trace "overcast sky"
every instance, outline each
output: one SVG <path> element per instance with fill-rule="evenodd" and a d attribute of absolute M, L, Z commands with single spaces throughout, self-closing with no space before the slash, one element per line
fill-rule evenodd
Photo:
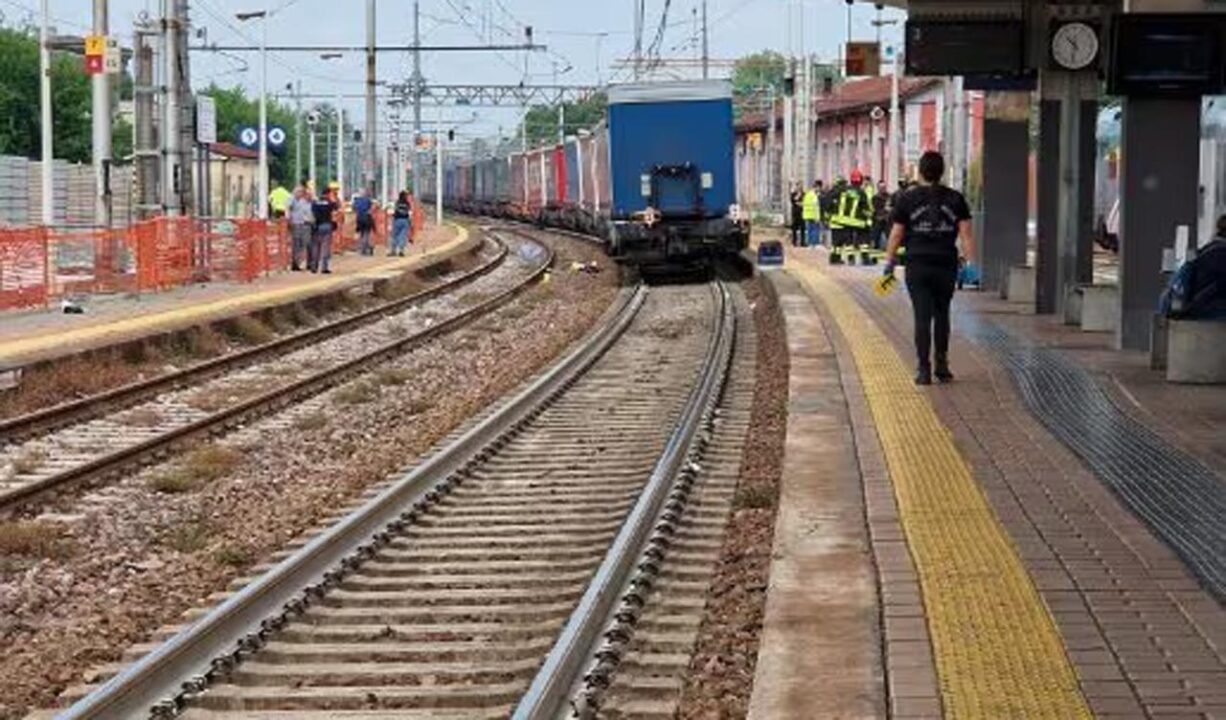
<path fill-rule="evenodd" d="M 421 0 L 423 43 L 478 44 L 486 39 L 500 43 L 519 42 L 524 24 L 533 26 L 537 42 L 548 45 L 549 53 L 533 53 L 530 62 L 531 83 L 552 83 L 554 66 L 573 68 L 560 76 L 560 82 L 586 84 L 627 75 L 615 63 L 630 56 L 633 46 L 633 0 Z M 225 44 L 252 44 L 258 40 L 259 20 L 243 24 L 234 19 L 234 12 L 267 9 L 277 10 L 268 27 L 269 44 L 363 44 L 365 35 L 365 0 L 190 0 L 194 29 L 205 28 L 209 40 Z M 788 8 L 800 0 L 709 0 L 710 52 L 714 58 L 733 58 L 766 48 L 784 52 L 799 45 L 800 21 Z M 301 79 L 304 93 L 360 93 L 363 89 L 364 60 L 361 53 L 326 62 L 307 54 L 276 54 L 269 62 L 269 87 L 273 92 Z M 518 83 L 523 77 L 523 53 L 438 53 L 423 56 L 423 72 L 428 82 L 465 84 Z M 807 50 L 827 59 L 834 59 L 846 34 L 845 0 L 804 0 L 804 36 Z M 240 84 L 255 92 L 259 81 L 257 54 L 227 58 L 208 53 L 193 53 L 193 84 Z M 696 57 L 694 14 L 702 0 L 672 0 L 662 44 L 665 57 Z M 377 0 L 378 42 L 405 45 L 412 40 L 412 0 Z M 112 31 L 129 44 L 133 21 L 143 10 L 157 16 L 160 0 L 110 0 Z M 90 21 L 89 0 L 51 0 L 51 10 L 62 32 L 82 32 Z M 469 129 L 476 134 L 491 135 L 517 125 L 517 111 L 478 109 L 481 121 Z M 379 55 L 379 79 L 401 83 L 411 71 L 410 59 L 404 54 Z M 870 3 L 860 2 L 854 7 L 854 34 L 860 39 L 872 39 L 877 31 L 869 24 L 877 15 Z M 37 6 L 37 0 L 0 0 L 0 9 L 11 22 Z M 655 35 L 666 0 L 647 0 L 646 45 Z M 357 98 L 345 100 L 346 110 L 360 122 L 363 102 Z M 441 112 L 453 119 L 470 118 L 474 109 L 452 108 Z M 886 44 L 901 37 L 900 25 L 885 29 Z M 435 117 L 441 111 L 427 107 L 426 116 Z M 901 17 L 898 12 L 886 10 L 886 19 Z M 252 65 L 244 71 L 244 59 Z"/>

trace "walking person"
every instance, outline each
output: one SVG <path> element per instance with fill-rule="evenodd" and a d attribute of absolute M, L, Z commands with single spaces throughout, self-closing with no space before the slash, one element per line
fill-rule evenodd
<path fill-rule="evenodd" d="M 803 244 L 805 225 L 803 206 L 806 194 L 801 184 L 797 182 L 793 187 L 790 195 L 791 245 L 797 248 Z"/>
<path fill-rule="evenodd" d="M 364 256 L 374 256 L 374 247 L 372 237 L 375 227 L 373 212 L 373 200 L 367 196 L 365 190 L 359 190 L 354 199 L 352 205 L 355 215 L 355 225 L 359 238 L 359 246 L 360 254 Z"/>
<path fill-rule="evenodd" d="M 405 256 L 406 247 L 410 240 L 412 225 L 412 207 L 408 192 L 402 190 L 399 194 L 393 210 L 393 226 L 391 239 L 388 252 L 388 256 Z"/>
<path fill-rule="evenodd" d="M 294 191 L 292 199 L 289 205 L 289 219 L 292 243 L 291 248 L 292 272 L 300 272 L 303 268 L 302 263 L 311 243 L 313 214 L 312 207 L 312 197 L 308 189 L 299 185 Z"/>
<path fill-rule="evenodd" d="M 313 273 L 331 274 L 330 265 L 333 233 L 337 227 L 337 215 L 340 209 L 335 190 L 329 189 L 325 194 L 312 202 L 313 232 L 308 252 L 308 269 Z"/>
<path fill-rule="evenodd" d="M 948 361 L 950 338 L 950 307 L 959 273 L 959 240 L 966 265 L 963 271 L 965 279 L 972 284 L 978 281 L 978 273 L 974 263 L 976 251 L 969 207 L 963 195 L 941 183 L 945 170 L 945 161 L 938 152 L 923 153 L 919 162 L 920 184 L 895 195 L 884 275 L 893 277 L 900 248 L 906 247 L 906 283 L 913 307 L 915 328 L 914 335 L 917 358 L 916 385 L 930 385 L 934 374 L 931 356 L 935 334 L 935 377 L 944 384 L 953 380 Z"/>

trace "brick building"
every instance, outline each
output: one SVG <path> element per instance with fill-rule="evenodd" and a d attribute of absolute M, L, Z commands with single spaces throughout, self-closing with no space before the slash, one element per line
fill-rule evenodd
<path fill-rule="evenodd" d="M 890 161 L 888 144 L 891 77 L 874 77 L 845 83 L 815 100 L 815 121 L 811 130 L 813 175 L 825 180 L 849 175 L 854 168 L 876 179 L 884 178 Z M 908 78 L 900 78 L 900 131 L 903 143 L 899 177 L 913 177 L 919 154 L 928 150 L 947 152 L 953 113 L 945 110 L 952 106 L 952 84 L 941 78 Z M 783 113 L 780 101 L 774 112 L 774 146 L 769 148 L 771 135 L 767 113 L 746 114 L 736 124 L 739 202 L 748 207 L 764 207 L 782 198 L 783 168 Z M 968 174 L 972 175 L 982 147 L 983 94 L 968 91 L 965 95 L 968 133 Z"/>

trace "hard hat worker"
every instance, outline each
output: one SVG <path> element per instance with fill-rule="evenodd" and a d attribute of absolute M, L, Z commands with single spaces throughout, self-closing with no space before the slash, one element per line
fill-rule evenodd
<path fill-rule="evenodd" d="M 935 377 L 944 384 L 953 380 L 948 361 L 950 337 L 950 307 L 959 273 L 959 240 L 966 266 L 963 272 L 966 280 L 972 284 L 978 282 L 978 272 L 974 263 L 976 252 L 969 207 L 962 194 L 942 184 L 946 163 L 939 153 L 926 151 L 919 161 L 920 184 L 897 194 L 894 199 L 884 275 L 893 277 L 900 249 L 906 248 L 906 283 L 913 307 L 915 327 L 914 334 L 918 365 L 915 381 L 919 385 L 931 385 L 934 372 L 931 358 L 933 339 L 935 333 Z"/>
<path fill-rule="evenodd" d="M 849 253 L 849 259 L 854 259 L 856 249 L 867 232 L 871 223 L 871 203 L 862 188 L 864 180 L 862 173 L 854 169 L 849 178 L 849 183 L 840 190 L 834 202 L 830 220 L 833 242 L 830 258 L 831 264 L 842 264 L 845 251 Z"/>

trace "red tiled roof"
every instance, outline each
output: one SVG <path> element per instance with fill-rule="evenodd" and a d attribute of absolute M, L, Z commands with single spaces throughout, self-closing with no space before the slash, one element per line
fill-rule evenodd
<path fill-rule="evenodd" d="M 869 78 L 847 82 L 836 86 L 830 95 L 817 97 L 814 104 L 819 117 L 837 116 L 870 109 L 875 106 L 889 107 L 891 92 L 891 77 Z M 900 99 L 904 101 L 942 82 L 937 78 L 902 77 L 899 82 Z M 744 133 L 768 129 L 768 119 L 766 113 L 760 112 L 744 115 L 736 124 L 736 130 Z M 777 123 L 782 116 L 781 103 L 776 109 L 775 115 Z"/>
<path fill-rule="evenodd" d="M 259 155 L 257 151 L 246 148 L 227 142 L 214 143 L 209 146 L 210 152 L 215 155 L 220 155 L 228 158 L 258 160 Z"/>

